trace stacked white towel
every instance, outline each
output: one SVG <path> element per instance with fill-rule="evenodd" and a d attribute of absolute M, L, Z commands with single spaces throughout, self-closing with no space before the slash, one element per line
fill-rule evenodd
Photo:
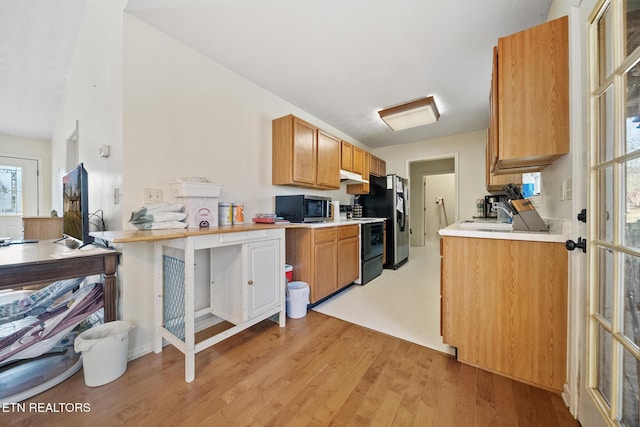
<path fill-rule="evenodd" d="M 186 219 L 187 215 L 184 211 L 184 206 L 178 202 L 173 204 L 161 204 L 147 205 L 133 212 L 129 221 L 139 229 L 145 230 L 156 229 L 187 228 Z"/>

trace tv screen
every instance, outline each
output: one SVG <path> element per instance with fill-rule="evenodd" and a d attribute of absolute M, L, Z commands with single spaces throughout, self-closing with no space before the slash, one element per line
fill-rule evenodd
<path fill-rule="evenodd" d="M 63 231 L 64 237 L 70 238 L 79 242 L 83 245 L 91 244 L 94 240 L 89 234 L 88 188 L 88 177 L 87 172 L 82 163 L 63 176 Z"/>

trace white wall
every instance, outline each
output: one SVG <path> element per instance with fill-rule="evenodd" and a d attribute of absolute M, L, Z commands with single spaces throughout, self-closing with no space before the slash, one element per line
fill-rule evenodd
<path fill-rule="evenodd" d="M 425 194 L 425 238 L 428 240 L 436 240 L 440 237 L 438 233 L 439 230 L 455 222 L 456 213 L 455 210 L 455 202 L 451 203 L 455 197 L 455 174 L 450 173 L 446 174 L 429 175 L 424 177 L 425 181 L 425 186 L 424 190 Z M 443 204 L 436 204 L 436 198 L 443 198 Z"/>
<path fill-rule="evenodd" d="M 88 0 L 82 25 L 80 30 L 67 81 L 63 100 L 55 126 L 52 141 L 52 201 L 54 207 L 60 211 L 62 206 L 62 194 L 61 177 L 66 171 L 66 141 L 74 129 L 77 119 L 79 123 L 78 161 L 84 163 L 89 175 L 89 212 L 103 210 L 108 229 L 122 229 L 122 204 L 115 204 L 114 190 L 121 187 L 122 170 L 122 12 L 126 0 L 109 1 Z M 99 145 L 111 145 L 111 155 L 107 158 L 99 158 Z"/>
<path fill-rule="evenodd" d="M 385 160 L 387 165 L 387 173 L 394 173 L 404 176 L 409 176 L 409 162 L 440 157 L 452 157 L 456 152 L 458 155 L 458 180 L 457 184 L 458 218 L 470 218 L 477 214 L 476 199 L 484 197 L 487 193 L 485 175 L 485 160 L 486 130 L 479 131 L 461 134 L 435 139 L 379 148 L 374 150 L 375 155 Z M 409 182 L 412 187 L 416 184 L 422 186 L 421 182 Z"/>
<path fill-rule="evenodd" d="M 144 188 L 162 188 L 165 201 L 172 201 L 169 184 L 179 177 L 202 176 L 223 186 L 220 201 L 244 202 L 246 221 L 259 212 L 274 212 L 274 195 L 309 193 L 329 196 L 343 203 L 350 203 L 352 197 L 346 194 L 344 186 L 338 191 L 321 191 L 271 185 L 271 131 L 273 119 L 289 114 L 294 114 L 327 131 L 360 147 L 364 146 L 343 133 L 232 72 L 215 62 L 136 18 L 125 13 L 123 44 L 123 166 L 122 177 L 123 201 L 122 220 L 124 229 L 134 228 L 127 222 L 130 212 L 142 205 Z M 122 282 L 121 316 L 137 324 L 132 337 L 134 356 L 151 350 L 153 311 L 153 283 L 152 244 L 124 244 L 121 249 L 124 255 L 120 271 Z"/>
<path fill-rule="evenodd" d="M 0 155 L 9 157 L 13 156 L 31 159 L 35 159 L 39 161 L 41 204 L 40 211 L 40 216 L 49 216 L 52 209 L 51 189 L 51 141 L 45 140 L 18 137 L 11 135 L 0 134 Z"/>

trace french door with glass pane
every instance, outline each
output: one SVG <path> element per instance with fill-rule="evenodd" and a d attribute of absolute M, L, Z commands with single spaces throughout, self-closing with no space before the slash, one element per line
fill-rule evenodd
<path fill-rule="evenodd" d="M 593 219 L 590 223 L 589 274 L 588 391 L 611 425 L 640 426 L 638 395 L 640 380 L 640 48 L 640 0 L 608 0 L 602 2 L 593 13 L 589 33 L 591 102 L 590 151 L 590 211 Z"/>

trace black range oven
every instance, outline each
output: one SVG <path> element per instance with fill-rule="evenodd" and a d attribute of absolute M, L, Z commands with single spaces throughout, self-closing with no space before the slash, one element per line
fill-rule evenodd
<path fill-rule="evenodd" d="M 361 223 L 361 284 L 365 284 L 382 273 L 383 269 L 382 260 L 384 248 L 384 224 L 382 220 L 378 222 L 365 222 Z"/>

